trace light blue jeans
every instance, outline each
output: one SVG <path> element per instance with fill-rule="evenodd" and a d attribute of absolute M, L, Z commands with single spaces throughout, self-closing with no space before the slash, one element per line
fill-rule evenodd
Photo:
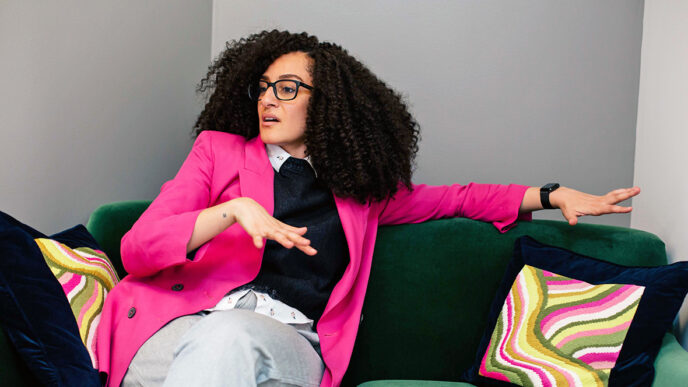
<path fill-rule="evenodd" d="M 324 372 L 324 365 L 319 353 L 319 342 L 317 334 L 308 324 L 285 324 L 253 311 L 256 305 L 256 295 L 249 291 L 237 304 L 235 309 L 183 316 L 171 321 L 146 341 L 136 354 L 122 382 L 122 387 L 157 386 L 173 387 L 206 386 L 319 386 Z"/>

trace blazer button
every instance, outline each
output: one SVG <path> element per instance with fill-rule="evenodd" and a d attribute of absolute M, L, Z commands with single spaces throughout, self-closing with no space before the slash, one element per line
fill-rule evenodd
<path fill-rule="evenodd" d="M 128 318 L 132 319 L 131 318 L 136 314 L 136 309 L 135 307 L 131 307 L 128 312 Z"/>
<path fill-rule="evenodd" d="M 184 287 L 184 285 L 180 283 L 173 285 L 171 289 L 174 291 L 181 291 Z"/>

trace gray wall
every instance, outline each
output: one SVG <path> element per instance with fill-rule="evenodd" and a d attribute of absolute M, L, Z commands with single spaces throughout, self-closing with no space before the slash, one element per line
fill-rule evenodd
<path fill-rule="evenodd" d="M 389 84 L 406 95 L 423 132 L 415 181 L 433 184 L 476 181 L 538 185 L 554 180 L 595 194 L 632 184 L 643 1 L 425 1 L 421 2 L 379 1 L 213 1 L 131 1 L 110 2 L 64 1 L 58 3 L 8 0 L 0 2 L 0 182 L 0 209 L 48 233 L 86 221 L 90 212 L 100 204 L 112 201 L 155 197 L 162 183 L 174 175 L 191 146 L 189 131 L 203 103 L 193 91 L 212 57 L 226 41 L 271 27 L 305 30 L 346 47 Z M 583 219 L 628 226 L 628 215 Z M 541 212 L 537 216 L 561 219 L 556 212 Z"/>
<path fill-rule="evenodd" d="M 210 1 L 62 1 L 58 2 L 3 0 L 0 4 L 0 180 L 0 209 L 46 233 L 51 233 L 86 221 L 89 215 L 98 205 L 112 201 L 155 197 L 162 183 L 173 176 L 191 147 L 190 131 L 201 106 L 195 94 L 195 85 L 205 73 L 210 55 L 212 6 Z"/>
<path fill-rule="evenodd" d="M 666 243 L 668 257 L 671 262 L 688 260 L 688 238 L 686 238 L 688 206 L 688 182 L 685 178 L 685 167 L 688 163 L 688 154 L 685 147 L 688 142 L 688 112 L 685 105 L 688 100 L 688 50 L 685 43 L 688 35 L 688 2 L 676 2 L 672 0 L 652 0 L 645 3 L 638 114 L 635 173 L 635 183 L 647 188 L 635 201 L 636 209 L 632 217 L 631 227 L 655 233 Z M 677 333 L 684 347 L 688 350 L 688 297 L 678 316 Z"/>
<path fill-rule="evenodd" d="M 336 2 L 317 1 L 214 0 L 212 56 L 218 54 L 226 41 L 265 29 L 277 28 L 308 32 L 340 44 L 365 63 L 388 84 L 405 94 L 423 131 L 415 181 L 434 184 L 461 182 L 519 183 L 538 186 L 553 181 L 592 193 L 601 194 L 618 187 L 632 186 L 643 8 L 643 0 L 527 1 L 407 1 L 385 0 Z M 614 215 L 600 218 L 582 218 L 584 222 L 629 225 L 630 215 Z M 542 212 L 535 217 L 562 219 L 557 211 Z"/>

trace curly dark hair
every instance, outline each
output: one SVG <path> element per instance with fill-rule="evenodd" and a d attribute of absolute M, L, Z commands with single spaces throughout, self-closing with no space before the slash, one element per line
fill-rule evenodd
<path fill-rule="evenodd" d="M 313 67 L 308 69 L 313 78 L 314 88 L 308 105 L 304 143 L 320 180 L 338 196 L 354 198 L 361 203 L 382 200 L 393 196 L 402 184 L 411 190 L 411 179 L 415 156 L 418 150 L 419 126 L 408 110 L 401 96 L 379 79 L 364 65 L 339 46 L 328 42 L 321 42 L 314 36 L 303 33 L 296 34 L 274 30 L 261 32 L 226 44 L 226 48 L 209 67 L 207 75 L 198 85 L 197 92 L 206 94 L 207 102 L 196 122 L 193 132 L 196 136 L 206 129 L 242 135 L 248 140 L 259 135 L 258 115 L 255 102 L 248 97 L 247 90 L 250 84 L 258 81 L 269 65 L 282 55 L 297 51 L 304 52 L 313 59 Z"/>

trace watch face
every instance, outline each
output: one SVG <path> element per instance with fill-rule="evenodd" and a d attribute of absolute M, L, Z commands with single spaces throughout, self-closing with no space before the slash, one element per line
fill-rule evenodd
<path fill-rule="evenodd" d="M 557 183 L 548 183 L 542 187 L 542 190 L 550 191 L 550 192 L 559 188 L 559 184 Z"/>

